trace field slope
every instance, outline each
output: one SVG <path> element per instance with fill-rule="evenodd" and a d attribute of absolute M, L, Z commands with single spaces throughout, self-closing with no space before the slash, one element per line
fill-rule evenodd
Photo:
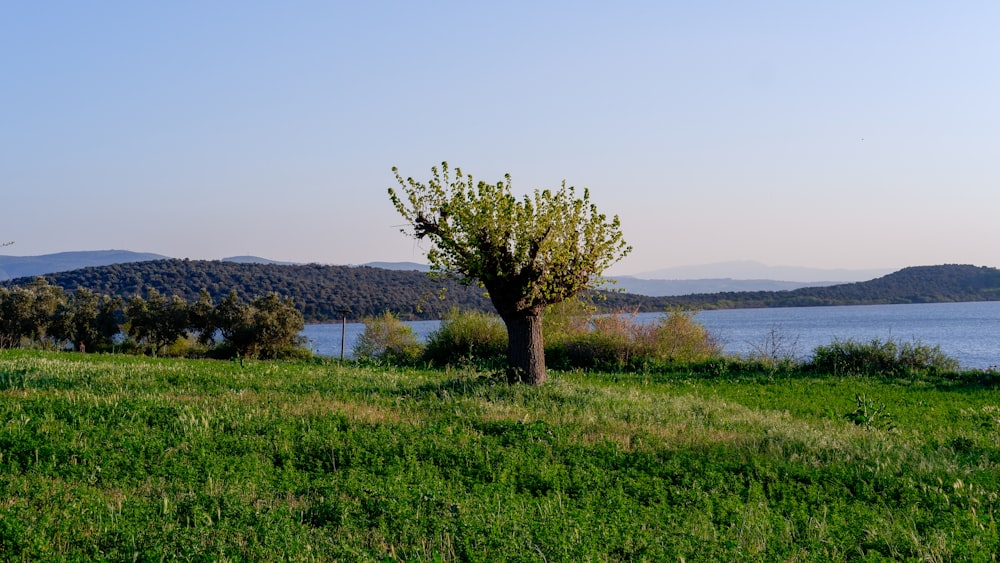
<path fill-rule="evenodd" d="M 474 372 L 402 370 L 330 364 L 239 363 L 0 351 L 0 551 L 7 560 L 157 560 L 161 559 L 414 561 L 749 560 L 989 560 L 997 551 L 1000 395 L 992 386 L 974 383 L 792 378 L 703 379 L 687 372 L 664 376 L 557 374 L 544 388 L 509 386 Z M 889 416 L 858 418 L 859 406 L 878 408 Z"/>

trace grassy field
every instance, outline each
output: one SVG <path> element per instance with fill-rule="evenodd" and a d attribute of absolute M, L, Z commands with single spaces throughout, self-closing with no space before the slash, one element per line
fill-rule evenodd
<path fill-rule="evenodd" d="M 167 360 L 3 350 L 0 354 L 0 560 L 57 560 L 630 561 L 994 560 L 1000 547 L 996 519 L 1000 473 L 1000 393 L 992 386 L 978 383 L 801 377 L 703 377 L 694 372 L 659 375 L 556 373 L 544 388 L 510 386 L 477 372 L 408 370 L 331 364 Z"/>

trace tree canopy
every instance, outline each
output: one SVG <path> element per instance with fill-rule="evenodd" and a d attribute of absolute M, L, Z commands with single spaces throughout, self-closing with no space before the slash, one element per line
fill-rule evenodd
<path fill-rule="evenodd" d="M 510 174 L 497 183 L 479 182 L 456 167 L 453 171 L 446 162 L 439 167 L 432 167 L 432 178 L 426 183 L 402 177 L 396 167 L 392 169 L 401 190 L 389 188 L 389 195 L 396 209 L 410 225 L 403 232 L 420 239 L 428 238 L 433 244 L 427 254 L 433 272 L 457 278 L 464 283 L 480 283 L 485 287 L 494 306 L 507 326 L 509 339 L 508 361 L 515 376 L 536 384 L 545 380 L 544 358 L 542 354 L 541 315 L 547 305 L 557 303 L 596 286 L 604 269 L 629 253 L 631 249 L 624 241 L 617 216 L 610 218 L 598 211 L 586 188 L 580 196 L 574 187 L 563 184 L 559 190 L 538 190 L 519 198 L 513 194 Z"/>

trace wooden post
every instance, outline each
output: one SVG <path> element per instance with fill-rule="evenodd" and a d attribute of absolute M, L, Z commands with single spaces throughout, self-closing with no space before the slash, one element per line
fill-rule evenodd
<path fill-rule="evenodd" d="M 342 314 L 342 330 L 341 353 L 340 359 L 342 364 L 345 357 L 346 327 L 346 319 L 351 310 L 345 308 L 337 311 Z"/>

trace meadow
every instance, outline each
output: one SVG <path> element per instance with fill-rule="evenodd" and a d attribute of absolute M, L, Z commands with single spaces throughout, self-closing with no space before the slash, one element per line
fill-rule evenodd
<path fill-rule="evenodd" d="M 800 373 L 705 373 L 693 367 L 655 373 L 554 372 L 543 387 L 512 385 L 476 369 L 427 369 L 315 361 L 219 361 L 0 350 L 0 559 L 14 561 L 104 560 L 485 561 L 987 561 L 996 559 L 1000 438 L 1000 396 L 991 373 L 947 377 L 845 377 Z"/>

